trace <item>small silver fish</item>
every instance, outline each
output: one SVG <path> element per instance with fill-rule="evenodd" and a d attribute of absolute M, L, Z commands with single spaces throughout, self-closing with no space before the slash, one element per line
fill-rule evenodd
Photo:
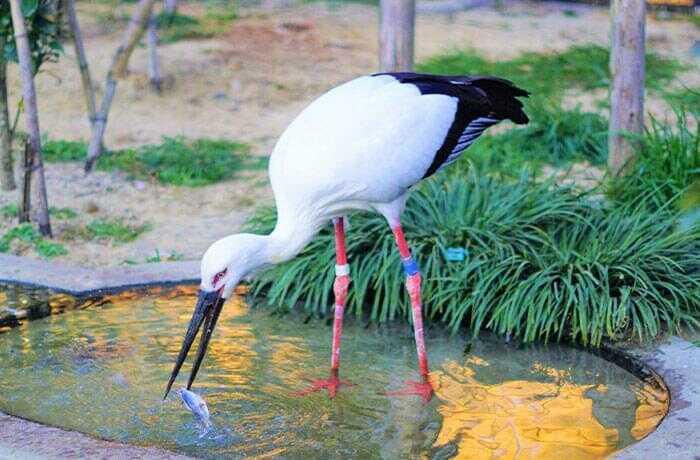
<path fill-rule="evenodd" d="M 177 391 L 187 409 L 191 411 L 200 422 L 207 426 L 211 426 L 209 410 L 206 403 L 201 396 L 184 388 Z"/>

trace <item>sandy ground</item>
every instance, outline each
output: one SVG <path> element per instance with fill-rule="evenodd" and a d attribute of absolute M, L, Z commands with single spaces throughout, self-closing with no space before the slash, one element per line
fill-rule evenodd
<path fill-rule="evenodd" d="M 129 76 L 119 84 L 107 131 L 106 144 L 112 149 L 158 142 L 162 136 L 210 137 L 240 140 L 252 144 L 254 155 L 268 155 L 281 132 L 306 104 L 332 86 L 359 75 L 377 70 L 377 10 L 369 6 L 314 3 L 284 8 L 245 8 L 225 33 L 213 39 L 165 44 L 160 47 L 162 66 L 169 83 L 162 96 L 154 93 L 146 85 L 146 49 L 138 48 L 131 61 Z M 200 188 L 166 187 L 150 182 L 131 181 L 119 173 L 96 172 L 85 178 L 80 164 L 47 164 L 48 196 L 52 206 L 73 208 L 82 214 L 76 221 L 55 221 L 56 237 L 70 250 L 63 260 L 94 266 L 121 264 L 127 259 L 142 262 L 157 251 L 166 256 L 174 251 L 188 259 L 197 258 L 214 239 L 238 230 L 255 205 L 272 201 L 264 172 L 251 172 L 228 182 Z M 510 58 L 524 51 L 558 51 L 575 44 L 607 43 L 609 20 L 606 9 L 574 6 L 578 14 L 574 17 L 564 15 L 562 4 L 516 3 L 497 11 L 486 7 L 452 14 L 422 14 L 417 18 L 417 61 L 443 51 L 470 47 L 491 58 Z M 36 80 L 42 133 L 52 139 L 87 139 L 90 135 L 73 51 L 68 47 L 58 63 L 47 64 Z M 78 6 L 91 68 L 96 82 L 102 82 L 122 28 L 96 19 L 108 6 L 81 2 Z M 119 216 L 134 224 L 149 223 L 151 229 L 132 243 L 125 244 L 67 239 L 77 227 L 97 217 Z M 686 21 L 658 21 L 648 20 L 648 47 L 691 64 L 690 45 L 700 34 Z M 20 91 L 16 66 L 11 66 L 9 91 L 14 106 Z M 687 72 L 678 84 L 695 85 L 700 81 L 696 72 Z M 183 4 L 182 13 L 201 14 L 201 5 Z M 15 201 L 15 193 L 0 192 L 0 206 Z M 648 104 L 653 112 L 664 113 L 667 108 L 657 100 Z M 572 97 L 571 103 L 593 104 L 590 95 Z M 0 219 L 0 234 L 12 223 Z"/>

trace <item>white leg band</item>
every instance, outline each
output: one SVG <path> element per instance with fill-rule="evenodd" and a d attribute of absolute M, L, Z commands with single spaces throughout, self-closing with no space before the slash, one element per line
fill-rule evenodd
<path fill-rule="evenodd" d="M 349 264 L 345 264 L 343 265 L 335 265 L 335 270 L 336 276 L 345 276 L 349 275 L 350 271 L 350 269 Z"/>

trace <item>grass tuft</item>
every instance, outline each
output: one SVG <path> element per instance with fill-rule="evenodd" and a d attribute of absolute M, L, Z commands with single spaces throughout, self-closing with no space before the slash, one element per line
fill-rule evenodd
<path fill-rule="evenodd" d="M 43 238 L 33 226 L 27 222 L 16 226 L 10 229 L 0 237 L 0 253 L 5 253 L 10 251 L 14 242 L 19 242 L 33 248 L 36 253 L 45 258 L 51 258 L 67 254 L 67 251 L 63 245 L 49 241 Z"/>
<path fill-rule="evenodd" d="M 696 120 L 694 130 L 689 127 L 690 115 L 679 110 L 676 114 L 677 121 L 676 126 L 669 126 L 653 118 L 643 138 L 644 144 L 629 174 L 618 179 L 610 181 L 607 192 L 608 197 L 616 203 L 629 204 L 635 203 L 642 197 L 647 197 L 646 203 L 654 208 L 661 208 L 676 205 L 685 208 L 700 206 L 700 125 Z"/>
<path fill-rule="evenodd" d="M 238 171 L 261 167 L 264 161 L 248 155 L 249 147 L 245 144 L 226 140 L 206 139 L 188 140 L 182 137 L 164 137 L 160 144 L 143 146 L 137 149 L 128 149 L 117 151 L 109 151 L 97 160 L 97 168 L 103 170 L 121 170 L 136 178 L 145 179 L 153 178 L 164 184 L 186 186 L 201 186 L 229 179 Z M 81 161 L 86 157 L 87 146 L 84 142 L 62 141 L 48 141 L 46 161 Z"/>
<path fill-rule="evenodd" d="M 700 116 L 700 87 L 690 88 L 685 87 L 677 90 L 668 92 L 665 94 L 665 98 L 676 111 L 683 111 L 691 113 L 697 117 Z"/>
<path fill-rule="evenodd" d="M 77 213 L 74 209 L 70 208 L 60 208 L 50 207 L 49 212 L 52 217 L 59 220 L 71 220 L 77 218 Z M 0 216 L 6 218 L 16 218 L 19 213 L 19 209 L 17 204 L 10 204 L 0 207 Z"/>
<path fill-rule="evenodd" d="M 159 40 L 163 43 L 173 43 L 182 40 L 195 40 L 211 38 L 226 32 L 230 23 L 237 18 L 237 13 L 235 8 L 229 5 L 227 8 L 211 8 L 201 17 L 196 17 L 183 14 L 178 12 L 174 13 L 163 12 L 158 15 Z"/>
<path fill-rule="evenodd" d="M 85 227 L 85 231 L 87 239 L 110 240 L 119 243 L 124 243 L 133 241 L 144 232 L 151 228 L 147 225 L 135 226 L 125 223 L 119 219 L 98 219 L 88 223 Z"/>
<path fill-rule="evenodd" d="M 42 148 L 42 156 L 44 161 L 51 162 L 81 161 L 85 159 L 87 154 L 87 143 L 80 141 L 52 140 L 43 143 Z"/>

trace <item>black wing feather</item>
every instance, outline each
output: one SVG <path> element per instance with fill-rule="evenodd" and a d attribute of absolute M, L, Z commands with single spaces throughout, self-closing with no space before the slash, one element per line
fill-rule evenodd
<path fill-rule="evenodd" d="M 517 124 L 527 124 L 529 120 L 518 97 L 527 97 L 530 93 L 518 87 L 508 80 L 490 76 L 446 76 L 403 72 L 374 74 L 392 76 L 402 83 L 413 84 L 424 94 L 440 94 L 457 98 L 458 102 L 455 118 L 441 146 L 423 177 L 425 178 L 433 174 L 438 170 L 456 160 L 462 152 L 482 134 L 487 128 L 507 119 Z"/>

